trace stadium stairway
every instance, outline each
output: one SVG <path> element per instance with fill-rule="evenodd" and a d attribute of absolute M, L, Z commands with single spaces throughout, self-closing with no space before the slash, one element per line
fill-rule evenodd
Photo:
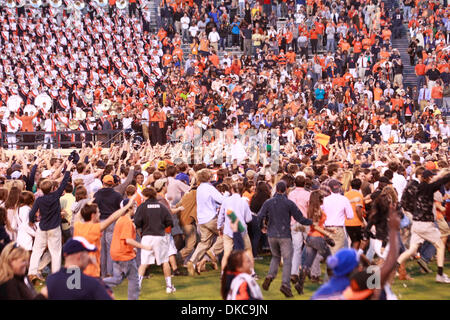
<path fill-rule="evenodd" d="M 403 30 L 401 38 L 397 39 L 391 38 L 392 47 L 398 49 L 400 54 L 404 69 L 403 70 L 403 82 L 404 88 L 417 85 L 417 78 L 414 67 L 410 65 L 410 59 L 407 51 L 409 44 L 409 38 L 407 26 L 407 21 L 405 21 Z M 388 13 L 388 15 L 392 17 L 392 15 L 396 8 L 400 7 L 398 0 L 384 0 L 384 5 Z"/>
<path fill-rule="evenodd" d="M 398 49 L 399 51 L 404 68 L 403 69 L 403 84 L 405 88 L 415 86 L 417 85 L 417 78 L 414 67 L 410 65 L 410 60 L 409 56 L 407 52 L 409 41 L 406 36 L 402 36 L 402 38 L 398 39 L 392 39 L 392 47 Z"/>

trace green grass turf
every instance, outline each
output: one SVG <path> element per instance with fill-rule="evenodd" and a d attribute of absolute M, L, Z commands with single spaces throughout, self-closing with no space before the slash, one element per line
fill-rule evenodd
<path fill-rule="evenodd" d="M 215 271 L 208 267 L 208 271 L 194 277 L 184 276 L 173 277 L 172 281 L 176 288 L 176 293 L 168 295 L 165 291 L 165 281 L 162 272 L 161 267 L 151 266 L 151 278 L 143 280 L 142 289 L 140 296 L 141 300 L 220 300 L 220 271 Z M 428 274 L 422 274 L 418 265 L 415 261 L 411 261 L 407 263 L 407 271 L 414 279 L 409 281 L 400 281 L 396 279 L 392 288 L 394 292 L 400 300 L 450 300 L 450 284 L 444 284 L 436 283 L 435 279 L 437 267 L 435 261 L 429 264 L 434 273 Z M 277 277 L 272 283 L 268 291 L 263 291 L 264 299 L 271 300 L 287 299 L 279 290 L 281 283 L 281 268 L 279 268 Z M 270 257 L 266 256 L 263 260 L 255 261 L 255 269 L 260 278 L 258 282 L 261 286 L 269 269 Z M 318 284 L 314 284 L 307 280 L 305 284 L 304 295 L 298 295 L 292 285 L 292 290 L 295 300 L 308 300 L 319 286 Z M 127 299 L 127 279 L 122 284 L 114 288 L 114 294 L 116 299 L 120 300 Z M 450 261 L 447 261 L 444 268 L 450 276 Z"/>

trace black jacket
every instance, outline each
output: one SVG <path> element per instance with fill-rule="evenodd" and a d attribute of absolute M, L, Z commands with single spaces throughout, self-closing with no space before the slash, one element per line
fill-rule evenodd
<path fill-rule="evenodd" d="M 55 191 L 41 197 L 37 198 L 29 214 L 29 218 L 30 222 L 35 222 L 35 215 L 39 209 L 40 219 L 39 228 L 43 231 L 47 231 L 59 227 L 61 224 L 61 212 L 60 199 L 69 180 L 70 176 L 70 172 L 66 171 L 63 179 L 59 188 Z"/>
<path fill-rule="evenodd" d="M 171 214 L 167 207 L 163 205 L 155 199 L 149 199 L 140 205 L 137 209 L 136 213 L 134 217 L 134 222 L 137 228 L 142 230 L 142 236 L 150 235 L 153 236 L 165 236 L 165 228 L 173 226 L 173 222 Z"/>
<path fill-rule="evenodd" d="M 46 298 L 41 294 L 37 294 L 31 285 L 26 285 L 24 276 L 14 276 L 13 278 L 4 283 L 0 285 L 0 300 L 43 300 Z M 28 283 L 30 283 L 28 280 L 27 278 Z"/>
<path fill-rule="evenodd" d="M 268 237 L 277 238 L 291 238 L 291 232 L 290 225 L 292 217 L 301 224 L 306 225 L 312 225 L 312 220 L 305 218 L 294 202 L 288 199 L 286 195 L 277 193 L 274 197 L 266 201 L 263 205 L 258 214 L 258 222 L 260 226 L 265 218 L 268 217 L 268 229 L 267 233 Z"/>

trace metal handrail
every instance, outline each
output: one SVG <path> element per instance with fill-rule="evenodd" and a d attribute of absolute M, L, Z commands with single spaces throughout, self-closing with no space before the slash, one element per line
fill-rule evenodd
<path fill-rule="evenodd" d="M 74 144 L 80 144 L 83 142 L 81 140 L 77 141 L 64 141 L 60 138 L 63 136 L 83 135 L 92 135 L 92 141 L 89 142 L 95 143 L 98 139 L 100 135 L 104 135 L 108 137 L 106 141 L 102 141 L 103 145 L 108 145 L 119 137 L 121 137 L 121 135 L 124 131 L 121 129 L 119 130 L 86 130 L 80 131 L 76 130 L 66 131 L 35 131 L 31 132 L 21 131 L 14 133 L 2 132 L 1 141 L 2 146 L 10 148 L 12 146 L 21 147 L 30 146 L 35 148 L 40 145 L 45 146 L 50 144 L 52 147 L 57 148 L 70 146 Z M 14 143 L 8 143 L 7 137 L 14 134 L 16 138 L 20 137 L 29 136 L 35 136 L 35 138 L 40 138 L 44 137 L 43 141 L 26 142 L 22 141 L 17 141 Z M 52 138 L 50 142 L 46 142 L 46 139 L 49 135 Z"/>

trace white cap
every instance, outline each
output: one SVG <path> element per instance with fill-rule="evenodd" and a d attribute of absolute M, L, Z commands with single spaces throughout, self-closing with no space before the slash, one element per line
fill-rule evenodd
<path fill-rule="evenodd" d="M 14 179 L 19 179 L 22 175 L 23 174 L 19 171 L 15 171 L 11 174 L 11 178 Z"/>
<path fill-rule="evenodd" d="M 46 178 L 52 174 L 52 171 L 50 170 L 44 170 L 41 175 L 43 177 L 41 178 Z"/>

